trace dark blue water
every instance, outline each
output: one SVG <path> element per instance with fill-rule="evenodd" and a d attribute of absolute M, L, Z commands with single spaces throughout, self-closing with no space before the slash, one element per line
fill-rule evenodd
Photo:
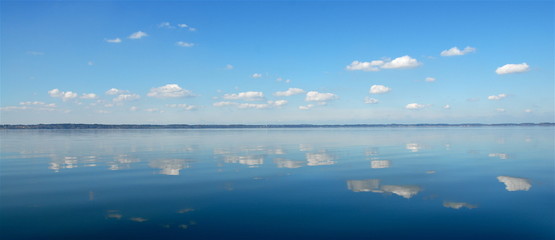
<path fill-rule="evenodd" d="M 554 127 L 490 127 L 464 128 L 450 127 L 446 128 L 385 128 L 188 130 L 1 130 L 0 189 L 0 239 L 520 239 L 555 239 L 555 204 Z"/>

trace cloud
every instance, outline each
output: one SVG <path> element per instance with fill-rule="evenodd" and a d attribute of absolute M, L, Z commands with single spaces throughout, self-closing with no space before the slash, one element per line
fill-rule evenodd
<path fill-rule="evenodd" d="M 426 77 L 425 80 L 427 82 L 434 82 L 437 80 L 435 78 L 431 77 Z"/>
<path fill-rule="evenodd" d="M 111 43 L 120 43 L 123 41 L 119 38 L 114 38 L 116 39 L 105 39 L 106 42 Z"/>
<path fill-rule="evenodd" d="M 405 106 L 406 109 L 415 110 L 425 108 L 427 105 L 415 103 L 410 103 Z"/>
<path fill-rule="evenodd" d="M 126 90 L 121 90 L 114 88 L 112 88 L 108 90 L 104 93 L 107 95 L 115 95 L 127 93 L 129 92 Z"/>
<path fill-rule="evenodd" d="M 375 104 L 379 102 L 379 100 L 374 98 L 366 97 L 365 96 L 364 103 L 367 104 Z"/>
<path fill-rule="evenodd" d="M 185 110 L 188 111 L 197 109 L 197 106 L 185 104 L 171 104 L 167 105 L 168 107 L 175 108 L 180 108 Z"/>
<path fill-rule="evenodd" d="M 20 102 L 19 105 L 28 106 L 33 106 L 50 107 L 56 107 L 56 104 L 52 103 L 48 104 L 43 102 L 37 101 L 30 102 L 32 101 L 28 101 L 26 102 Z"/>
<path fill-rule="evenodd" d="M 148 36 L 148 34 L 144 32 L 140 31 L 133 33 L 127 38 L 134 39 L 140 39 L 144 37 Z"/>
<path fill-rule="evenodd" d="M 280 77 L 279 77 L 275 80 L 278 82 L 282 82 L 289 83 L 292 81 L 289 79 L 284 79 Z"/>
<path fill-rule="evenodd" d="M 225 67 L 226 70 L 230 70 L 234 69 L 234 66 L 230 64 L 227 64 Z"/>
<path fill-rule="evenodd" d="M 499 112 L 504 112 L 507 111 L 503 108 L 497 108 L 496 111 Z"/>
<path fill-rule="evenodd" d="M 386 93 L 392 90 L 390 88 L 383 85 L 372 85 L 369 91 L 369 93 L 374 94 L 379 94 Z"/>
<path fill-rule="evenodd" d="M 301 94 L 305 92 L 303 89 L 297 88 L 289 88 L 288 90 L 284 91 L 279 91 L 274 93 L 274 96 L 289 96 Z"/>
<path fill-rule="evenodd" d="M 413 68 L 421 65 L 421 63 L 407 55 L 400 57 L 390 60 L 392 61 L 375 60 L 368 62 L 353 61 L 353 62 L 345 68 L 348 70 L 353 71 L 357 70 L 368 71 L 378 71 L 381 69 L 392 69 L 409 68 Z"/>
<path fill-rule="evenodd" d="M 53 89 L 49 91 L 48 92 L 51 97 L 60 98 L 64 101 L 65 101 L 76 98 L 78 95 L 79 94 L 69 91 L 65 92 L 58 89 Z"/>
<path fill-rule="evenodd" d="M 255 109 L 266 109 L 276 107 L 280 107 L 288 103 L 288 101 L 286 100 L 278 100 L 274 101 L 268 101 L 265 103 L 240 103 L 234 102 L 224 101 L 213 103 L 213 106 L 218 107 L 234 106 L 241 109 L 248 109 L 246 108 Z"/>
<path fill-rule="evenodd" d="M 308 110 L 314 107 L 316 105 L 312 104 L 307 104 L 309 105 L 299 106 L 298 109 L 301 110 Z"/>
<path fill-rule="evenodd" d="M 529 65 L 526 63 L 523 63 L 519 64 L 508 64 L 504 65 L 501 67 L 497 68 L 495 72 L 500 75 L 505 74 L 520 73 L 529 71 Z"/>
<path fill-rule="evenodd" d="M 224 101 L 222 101 L 220 102 L 213 103 L 214 108 L 215 107 L 219 107 L 232 106 L 238 104 L 234 102 Z"/>
<path fill-rule="evenodd" d="M 531 109 L 525 109 L 524 112 L 528 113 L 532 113 L 534 111 Z"/>
<path fill-rule="evenodd" d="M 183 28 L 188 28 L 188 25 L 186 24 L 177 24 L 178 27 Z"/>
<path fill-rule="evenodd" d="M 50 103 L 50 104 L 38 101 L 28 101 L 26 102 L 20 102 L 19 105 L 21 106 L 12 106 L 0 107 L 1 112 L 2 111 L 21 110 L 29 110 L 50 111 L 56 111 L 56 104 L 52 103 Z"/>
<path fill-rule="evenodd" d="M 159 113 L 165 112 L 157 108 L 147 108 L 149 109 L 145 109 L 144 111 L 153 113 L 154 112 L 161 112 Z"/>
<path fill-rule="evenodd" d="M 524 178 L 520 178 L 505 176 L 498 176 L 497 178 L 499 182 L 503 182 L 505 184 L 507 192 L 508 191 L 528 191 L 532 186 L 529 180 Z"/>
<path fill-rule="evenodd" d="M 27 51 L 27 54 L 31 55 L 40 56 L 38 55 L 42 55 L 46 54 L 44 52 L 32 51 Z"/>
<path fill-rule="evenodd" d="M 488 96 L 488 100 L 500 100 L 507 97 L 507 95 L 503 93 L 496 95 Z"/>
<path fill-rule="evenodd" d="M 93 93 L 86 93 L 82 94 L 80 98 L 83 99 L 93 99 L 97 98 L 97 95 Z"/>
<path fill-rule="evenodd" d="M 315 91 L 311 91 L 306 93 L 306 97 L 305 100 L 308 101 L 325 101 L 337 99 L 339 97 L 335 94 L 331 93 L 322 93 Z"/>
<path fill-rule="evenodd" d="M 440 53 L 441 56 L 457 56 L 464 55 L 468 53 L 475 52 L 476 50 L 475 48 L 468 46 L 461 50 L 457 47 L 452 47 L 451 49 L 445 50 Z"/>
<path fill-rule="evenodd" d="M 384 61 L 380 60 L 374 60 L 370 62 L 366 62 L 354 61 L 349 65 L 345 68 L 348 70 L 353 71 L 357 70 L 368 71 L 378 71 L 380 70 L 379 67 L 380 66 L 384 64 Z"/>
<path fill-rule="evenodd" d="M 119 95 L 112 100 L 116 102 L 129 101 L 136 100 L 140 98 L 141 97 L 137 94 L 121 94 Z"/>
<path fill-rule="evenodd" d="M 194 46 L 194 43 L 190 43 L 181 41 L 179 41 L 175 43 L 177 44 L 175 45 L 182 47 L 190 47 Z"/>
<path fill-rule="evenodd" d="M 261 78 L 262 76 L 263 75 L 259 73 L 255 73 L 250 76 L 253 78 Z"/>
<path fill-rule="evenodd" d="M 445 201 L 444 203 L 443 201 L 443 206 L 447 208 L 460 209 L 464 207 L 468 208 L 469 209 L 478 208 L 476 207 L 478 206 L 474 205 L 464 202 L 451 202 Z"/>
<path fill-rule="evenodd" d="M 163 22 L 159 24 L 158 27 L 161 28 L 168 28 L 172 29 L 170 28 L 176 28 L 173 26 L 168 22 Z"/>
<path fill-rule="evenodd" d="M 306 156 L 307 166 L 314 166 L 331 165 L 335 164 L 335 156 L 332 155 L 327 153 L 306 153 L 305 156 Z"/>
<path fill-rule="evenodd" d="M 133 106 L 128 109 L 131 111 L 135 111 L 139 110 L 139 108 L 135 106 Z"/>
<path fill-rule="evenodd" d="M 179 85 L 175 84 L 168 84 L 163 86 L 155 88 L 151 88 L 151 89 L 147 95 L 147 96 L 151 97 L 162 98 L 171 98 L 188 97 L 193 96 L 192 92 L 190 90 L 182 89 Z"/>
<path fill-rule="evenodd" d="M 386 62 L 383 66 L 382 64 L 381 68 L 389 69 L 406 68 L 412 68 L 421 65 L 421 63 L 407 55 L 404 56 L 400 57 L 399 57 L 389 62 Z"/>
<path fill-rule="evenodd" d="M 447 105 L 444 105 L 443 108 L 446 109 L 451 109 L 451 107 L 448 103 Z"/>
<path fill-rule="evenodd" d="M 264 94 L 261 92 L 252 91 L 248 91 L 248 92 L 235 93 L 231 94 L 224 94 L 223 98 L 227 100 L 237 100 L 256 101 L 263 100 L 264 98 Z"/>

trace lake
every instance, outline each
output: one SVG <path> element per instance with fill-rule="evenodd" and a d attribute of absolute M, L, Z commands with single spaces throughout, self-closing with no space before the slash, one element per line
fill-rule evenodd
<path fill-rule="evenodd" d="M 554 127 L 447 127 L 251 129 L 103 130 L 1 130 L 0 189 L 0 230 L 2 239 L 505 239 L 555 239 L 555 202 Z"/>

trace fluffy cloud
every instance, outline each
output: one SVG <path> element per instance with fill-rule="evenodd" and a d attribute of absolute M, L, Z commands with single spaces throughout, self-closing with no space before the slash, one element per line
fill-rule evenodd
<path fill-rule="evenodd" d="M 365 96 L 364 103 L 367 104 L 375 104 L 379 102 L 379 100 L 374 98 L 366 97 Z"/>
<path fill-rule="evenodd" d="M 219 107 L 232 106 L 238 104 L 234 102 L 224 101 L 222 101 L 220 102 L 213 103 L 214 108 L 215 107 Z"/>
<path fill-rule="evenodd" d="M 224 94 L 223 98 L 227 100 L 241 100 L 254 101 L 263 100 L 264 98 L 264 94 L 261 92 L 250 91 L 246 92 L 237 93 L 229 94 Z"/>
<path fill-rule="evenodd" d="M 48 104 L 43 102 L 37 101 L 32 101 L 34 102 L 28 101 L 26 102 L 21 102 L 18 104 L 25 106 L 33 106 L 50 107 L 56 107 L 56 104 L 52 103 Z"/>
<path fill-rule="evenodd" d="M 451 49 L 445 50 L 440 53 L 441 56 L 455 56 L 464 55 L 468 53 L 475 52 L 476 50 L 475 48 L 468 46 L 467 47 L 462 50 L 461 50 L 457 47 L 452 47 Z"/>
<path fill-rule="evenodd" d="M 105 41 L 109 43 L 120 43 L 123 41 L 119 38 L 114 38 L 116 39 L 106 39 Z"/>
<path fill-rule="evenodd" d="M 97 98 L 97 95 L 93 93 L 86 93 L 82 94 L 80 98 L 83 99 L 93 99 Z"/>
<path fill-rule="evenodd" d="M 394 59 L 394 60 L 387 62 L 383 65 L 382 64 L 381 68 L 389 69 L 406 68 L 411 68 L 419 66 L 421 63 L 407 55 L 400 57 Z"/>
<path fill-rule="evenodd" d="M 175 108 L 180 108 L 187 111 L 193 110 L 197 109 L 197 106 L 185 104 L 171 104 L 167 105 L 168 107 Z"/>
<path fill-rule="evenodd" d="M 305 91 L 303 89 L 297 88 L 289 88 L 288 90 L 284 91 L 279 91 L 274 93 L 275 96 L 290 96 L 304 93 Z"/>
<path fill-rule="evenodd" d="M 173 26 L 168 22 L 163 22 L 159 24 L 158 27 L 161 28 L 176 28 Z"/>
<path fill-rule="evenodd" d="M 311 91 L 307 93 L 306 92 L 306 96 L 305 100 L 308 101 L 325 101 L 337 99 L 339 97 L 335 94 L 331 93 L 322 93 L 315 91 Z"/>
<path fill-rule="evenodd" d="M 188 25 L 186 24 L 178 24 L 177 26 L 181 28 L 188 28 Z"/>
<path fill-rule="evenodd" d="M 435 78 L 431 77 L 426 77 L 425 80 L 427 82 L 434 82 L 437 80 Z"/>
<path fill-rule="evenodd" d="M 213 106 L 218 107 L 234 106 L 241 109 L 245 109 L 249 108 L 254 109 L 266 109 L 276 107 L 280 107 L 288 103 L 287 102 L 286 100 L 277 100 L 275 101 L 268 101 L 265 103 L 240 103 L 234 102 L 224 101 L 213 103 Z"/>
<path fill-rule="evenodd" d="M 507 95 L 503 93 L 496 95 L 488 96 L 488 100 L 500 100 L 506 97 L 507 97 Z"/>
<path fill-rule="evenodd" d="M 497 108 L 496 111 L 499 112 L 504 112 L 507 111 L 503 108 Z"/>
<path fill-rule="evenodd" d="M 496 73 L 501 75 L 504 74 L 508 74 L 525 72 L 529 71 L 529 65 L 526 63 L 522 63 L 520 64 L 507 64 L 496 69 Z"/>
<path fill-rule="evenodd" d="M 234 69 L 234 66 L 230 64 L 227 64 L 225 68 L 226 70 L 230 70 Z"/>
<path fill-rule="evenodd" d="M 113 101 L 118 102 L 129 101 L 136 100 L 140 98 L 140 96 L 136 94 L 121 94 L 119 95 L 113 99 Z"/>
<path fill-rule="evenodd" d="M 259 73 L 255 73 L 250 76 L 253 78 L 261 78 L 262 76 L 263 75 Z"/>
<path fill-rule="evenodd" d="M 443 108 L 446 109 L 451 109 L 451 107 L 448 103 L 447 105 L 444 105 Z"/>
<path fill-rule="evenodd" d="M 188 97 L 193 96 L 192 92 L 190 90 L 182 89 L 179 85 L 175 84 L 168 84 L 163 86 L 155 88 L 151 88 L 151 89 L 147 95 L 147 96 L 151 97 L 162 98 L 169 98 Z"/>
<path fill-rule="evenodd" d="M 60 98 L 64 101 L 66 101 L 78 97 L 78 94 L 70 91 L 65 92 L 58 89 L 53 89 L 49 91 L 48 92 L 51 97 Z"/>
<path fill-rule="evenodd" d="M 400 57 L 390 60 L 392 61 L 375 60 L 368 62 L 353 61 L 353 62 L 345 68 L 348 70 L 355 71 L 355 70 L 370 71 L 378 71 L 381 69 L 390 69 L 407 68 L 411 68 L 416 67 L 421 65 L 421 63 L 407 55 Z"/>
<path fill-rule="evenodd" d="M 112 88 L 108 90 L 104 93 L 107 95 L 115 95 L 127 93 L 129 92 L 126 90 L 121 90 L 114 88 Z"/>
<path fill-rule="evenodd" d="M 355 70 L 370 71 L 380 71 L 379 66 L 382 66 L 384 63 L 384 61 L 380 60 L 373 60 L 375 61 L 367 62 L 353 61 L 353 62 L 345 68 L 348 70 L 355 71 Z"/>
<path fill-rule="evenodd" d="M 190 43 L 181 41 L 179 41 L 175 43 L 177 44 L 175 45 L 182 47 L 190 47 L 194 46 L 194 43 Z"/>
<path fill-rule="evenodd" d="M 140 31 L 133 33 L 127 38 L 134 39 L 138 39 L 148 36 L 148 34 L 144 32 Z"/>
<path fill-rule="evenodd" d="M 307 104 L 309 105 L 299 106 L 298 109 L 301 110 L 308 110 L 314 107 L 316 105 L 312 104 Z"/>
<path fill-rule="evenodd" d="M 426 107 L 426 105 L 422 104 L 414 103 L 410 103 L 405 106 L 406 109 L 414 110 L 421 109 Z"/>
<path fill-rule="evenodd" d="M 383 85 L 372 85 L 369 91 L 369 93 L 374 94 L 379 94 L 386 93 L 392 90 L 390 88 Z"/>

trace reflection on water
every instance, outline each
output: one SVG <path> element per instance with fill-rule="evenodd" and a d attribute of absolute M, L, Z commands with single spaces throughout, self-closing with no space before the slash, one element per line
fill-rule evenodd
<path fill-rule="evenodd" d="M 499 182 L 503 182 L 505 184 L 507 192 L 508 191 L 528 191 L 532 186 L 529 180 L 524 178 L 520 178 L 505 176 L 498 176 L 497 178 Z"/>
<path fill-rule="evenodd" d="M 478 208 L 476 207 L 478 206 L 474 205 L 464 202 L 451 202 L 445 201 L 444 203 L 443 201 L 443 206 L 447 208 L 460 209 L 464 207 L 469 209 Z"/>
<path fill-rule="evenodd" d="M 3 131 L 2 136 L 0 170 L 0 231 L 9 239 L 139 239 L 159 233 L 159 239 L 225 239 L 232 236 L 243 239 L 359 239 L 374 235 L 376 239 L 417 239 L 427 235 L 431 239 L 555 239 L 552 229 L 555 216 L 545 217 L 547 212 L 555 212 L 553 129 L 531 128 L 469 128 L 411 129 L 381 128 L 361 129 L 264 130 L 88 131 Z M 526 219 L 528 225 L 524 227 L 508 219 Z M 396 221 L 397 232 L 386 231 L 392 221 Z M 118 228 L 125 229 L 110 237 Z M 435 226 L 440 226 L 446 231 L 437 231 Z M 510 218 L 498 213 L 511 213 Z M 354 219 L 347 225 L 344 219 Z M 69 228 L 73 235 L 65 235 Z M 52 234 L 41 238 L 44 233 Z"/>

